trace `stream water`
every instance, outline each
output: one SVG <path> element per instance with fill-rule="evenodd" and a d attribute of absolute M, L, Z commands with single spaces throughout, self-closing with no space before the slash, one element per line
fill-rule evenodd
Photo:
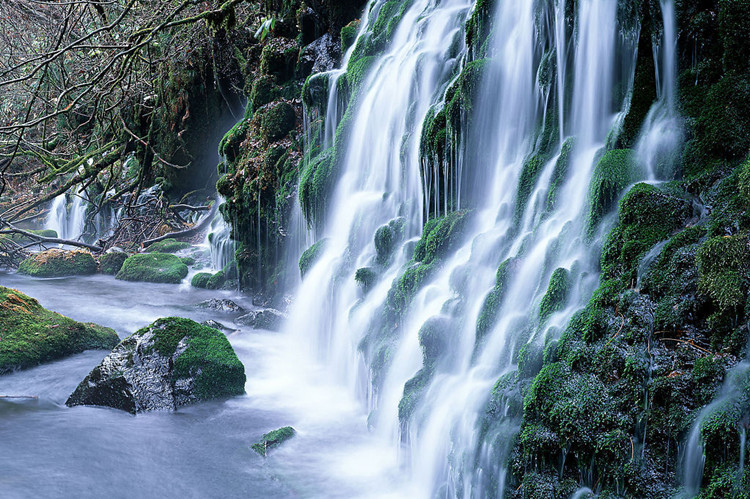
<path fill-rule="evenodd" d="M 202 321 L 209 318 L 239 330 L 227 336 L 247 370 L 246 396 L 185 407 L 174 413 L 150 413 L 133 416 L 114 409 L 90 407 L 67 408 L 63 403 L 81 380 L 108 352 L 90 351 L 59 361 L 0 377 L 0 395 L 38 396 L 36 400 L 0 398 L 0 496 L 6 499 L 37 497 L 122 498 L 145 497 L 361 497 L 374 490 L 373 497 L 401 497 L 404 483 L 389 453 L 366 431 L 365 414 L 344 388 L 329 382 L 287 335 L 232 326 L 233 316 L 192 306 L 210 298 L 228 298 L 251 310 L 250 300 L 231 291 L 207 291 L 166 285 L 122 282 L 106 276 L 48 279 L 37 279 L 0 273 L 0 285 L 16 288 L 38 299 L 43 306 L 80 321 L 91 321 L 114 328 L 122 338 L 160 317 L 176 315 Z M 294 426 L 298 435 L 264 459 L 249 448 L 264 433 L 285 425 Z"/>

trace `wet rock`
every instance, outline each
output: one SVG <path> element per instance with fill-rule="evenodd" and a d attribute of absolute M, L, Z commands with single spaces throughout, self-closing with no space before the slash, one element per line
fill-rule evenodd
<path fill-rule="evenodd" d="M 246 310 L 234 302 L 230 300 L 226 299 L 211 299 L 200 303 L 195 306 L 199 308 L 212 310 L 229 313 L 244 313 Z"/>
<path fill-rule="evenodd" d="M 265 457 L 270 449 L 275 448 L 293 437 L 296 433 L 293 427 L 287 426 L 270 432 L 263 435 L 260 442 L 254 444 L 250 447 L 261 455 Z"/>
<path fill-rule="evenodd" d="M 100 271 L 104 274 L 115 275 L 119 272 L 128 256 L 128 254 L 121 250 L 115 250 L 113 249 L 108 251 L 99 258 L 99 263 Z"/>
<path fill-rule="evenodd" d="M 54 277 L 95 274 L 97 266 L 92 254 L 87 251 L 78 250 L 70 251 L 55 249 L 49 249 L 32 256 L 21 263 L 18 270 L 21 273 L 37 277 Z"/>
<path fill-rule="evenodd" d="M 187 275 L 189 271 L 188 267 L 175 255 L 164 253 L 150 253 L 146 254 L 137 254 L 132 256 L 125 260 L 117 274 L 116 279 L 128 281 L 137 281 L 157 283 L 166 283 L 179 284 Z"/>
<path fill-rule="evenodd" d="M 207 320 L 201 323 L 202 325 L 216 329 L 220 331 L 234 331 L 234 329 L 228 327 L 214 320 Z"/>
<path fill-rule="evenodd" d="M 300 56 L 300 66 L 301 70 L 304 75 L 313 74 L 329 71 L 334 69 L 341 55 L 341 46 L 340 42 L 327 33 L 305 47 Z"/>
<path fill-rule="evenodd" d="M 67 406 L 86 405 L 106 406 L 134 413 L 156 410 L 172 410 L 194 402 L 243 394 L 246 379 L 243 365 L 239 360 L 225 336 L 217 330 L 183 318 L 160 319 L 123 340 L 79 385 L 66 402 Z"/>
<path fill-rule="evenodd" d="M 265 309 L 263 310 L 253 311 L 236 319 L 235 323 L 242 325 L 253 327 L 255 329 L 263 329 L 273 331 L 279 331 L 283 325 L 286 315 L 279 311 L 274 309 Z"/>

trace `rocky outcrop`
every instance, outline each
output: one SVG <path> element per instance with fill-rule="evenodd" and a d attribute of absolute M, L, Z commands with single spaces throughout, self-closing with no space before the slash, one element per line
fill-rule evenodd
<path fill-rule="evenodd" d="M 239 360 L 225 336 L 217 330 L 183 318 L 163 318 L 138 331 L 121 342 L 79 385 L 66 402 L 67 406 L 86 405 L 106 406 L 134 413 L 156 410 L 172 410 L 194 402 L 243 394 L 246 379 L 243 365 Z"/>
<path fill-rule="evenodd" d="M 232 301 L 227 299 L 211 299 L 200 303 L 195 306 L 199 308 L 229 313 L 244 313 L 246 310 L 239 305 Z"/>
<path fill-rule="evenodd" d="M 256 329 L 263 329 L 273 331 L 279 331 L 281 328 L 286 317 L 286 315 L 279 311 L 274 309 L 265 309 L 263 310 L 253 311 L 238 318 L 234 321 L 239 325 L 250 326 Z"/>
<path fill-rule="evenodd" d="M 0 287 L 0 374 L 17 369 L 26 368 L 91 349 L 110 349 L 118 343 L 119 339 L 114 330 L 89 323 L 81 323 L 45 309 L 34 299 L 16 290 Z"/>
<path fill-rule="evenodd" d="M 262 456 L 266 456 L 269 450 L 278 446 L 290 439 L 296 434 L 294 428 L 287 426 L 270 432 L 263 435 L 260 442 L 254 444 L 250 447 Z"/>

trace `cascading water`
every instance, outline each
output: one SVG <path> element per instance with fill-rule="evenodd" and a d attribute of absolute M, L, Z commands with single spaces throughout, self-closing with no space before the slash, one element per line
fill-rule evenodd
<path fill-rule="evenodd" d="M 48 215 L 45 224 L 45 228 L 55 230 L 61 239 L 75 240 L 79 239 L 84 233 L 86 221 L 86 212 L 89 202 L 83 197 L 86 193 L 80 192 L 72 196 L 69 207 L 66 194 L 62 194 L 58 196 L 52 201 Z"/>
<path fill-rule="evenodd" d="M 437 173 L 421 172 L 418 138 L 431 106 L 438 104 L 465 49 L 461 29 L 471 11 L 472 1 L 420 1 L 408 3 L 387 47 L 364 77 L 346 138 L 335 146 L 344 148 L 338 179 L 316 237 L 327 241 L 319 257 L 301 282 L 287 328 L 332 368 L 332 375 L 351 385 L 372 410 L 369 423 L 379 435 L 395 444 L 420 496 L 502 497 L 505 481 L 504 458 L 518 429 L 518 419 L 502 401 L 491 425 L 481 421 L 495 382 L 518 368 L 519 352 L 532 359 L 563 330 L 573 313 L 587 302 L 598 283 L 598 242 L 608 225 L 591 214 L 590 185 L 596 181 L 596 165 L 629 108 L 640 32 L 637 18 L 613 0 L 581 0 L 572 14 L 563 0 L 498 2 L 493 18 L 493 31 L 476 101 L 482 104 L 466 117 L 444 170 L 456 176 L 440 195 L 434 188 L 433 199 L 423 198 L 423 183 L 437 186 Z M 428 275 L 395 326 L 383 324 L 383 310 L 409 260 L 422 227 L 423 207 L 434 213 L 448 212 L 450 196 L 454 206 L 473 210 L 459 213 L 465 220 L 464 236 L 444 262 Z M 387 263 L 379 262 L 382 231 L 403 232 L 404 245 Z M 479 332 L 484 305 L 495 292 L 497 322 Z M 328 126 L 339 117 L 339 84 L 330 86 Z M 375 0 L 368 5 L 366 24 L 375 25 L 385 2 Z M 554 307 L 549 296 L 554 285 L 562 285 L 567 293 Z M 380 274 L 373 284 L 358 288 L 375 267 Z M 673 93 L 662 92 L 665 106 L 673 111 Z M 396 331 L 386 339 L 376 337 L 385 325 Z"/>
<path fill-rule="evenodd" d="M 211 268 L 218 271 L 224 269 L 228 264 L 234 260 L 235 245 L 231 237 L 231 227 L 226 222 L 221 214 L 217 214 L 211 223 L 210 228 L 206 236 L 206 243 L 209 247 L 211 263 Z M 220 204 L 224 203 L 224 200 L 220 195 L 216 202 Z"/>

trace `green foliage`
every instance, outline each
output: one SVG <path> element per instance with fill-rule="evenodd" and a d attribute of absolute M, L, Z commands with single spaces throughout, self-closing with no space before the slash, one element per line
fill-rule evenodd
<path fill-rule="evenodd" d="M 151 253 L 147 254 L 136 254 L 126 259 L 116 277 L 118 280 L 133 281 L 141 281 L 159 283 L 167 283 L 178 284 L 188 275 L 188 267 L 175 255 L 163 253 Z"/>
<path fill-rule="evenodd" d="M 564 307 L 567 300 L 571 284 L 570 273 L 566 268 L 557 268 L 552 274 L 549 283 L 547 291 L 541 300 L 539 316 L 540 322 L 544 323 L 552 314 L 560 310 Z"/>
<path fill-rule="evenodd" d="M 748 236 L 745 234 L 736 236 L 716 237 L 707 240 L 700 247 L 697 254 L 697 261 L 700 274 L 699 289 L 709 295 L 716 304 L 721 312 L 737 311 L 745 305 L 750 267 L 750 252 Z"/>
<path fill-rule="evenodd" d="M 342 28 L 340 33 L 341 43 L 341 53 L 345 54 L 348 49 L 353 45 L 356 40 L 357 33 L 359 28 L 360 20 L 354 20 L 347 25 Z"/>
<path fill-rule="evenodd" d="M 636 178 L 635 164 L 630 150 L 612 150 L 605 153 L 597 163 L 589 189 L 588 205 L 589 204 L 586 220 L 587 237 L 592 238 L 600 220 L 614 205 L 624 188 L 631 184 Z"/>
<path fill-rule="evenodd" d="M 191 243 L 176 240 L 172 238 L 168 238 L 158 242 L 154 243 L 146 248 L 144 252 L 171 253 L 175 253 L 181 250 L 186 249 L 191 247 Z"/>
<path fill-rule="evenodd" d="M 560 155 L 556 161 L 549 187 L 546 204 L 546 213 L 550 214 L 555 211 L 558 205 L 560 191 L 567 177 L 569 166 L 571 152 L 575 144 L 575 139 L 570 137 L 562 144 Z"/>
<path fill-rule="evenodd" d="M 491 328 L 496 322 L 499 310 L 505 295 L 505 288 L 510 272 L 513 260 L 507 259 L 501 263 L 497 270 L 495 284 L 493 288 L 485 299 L 477 321 L 476 338 L 477 345 L 479 345 Z"/>
<path fill-rule="evenodd" d="M 376 250 L 376 262 L 381 265 L 385 265 L 390 259 L 397 245 L 403 238 L 406 221 L 404 218 L 398 218 L 391 221 L 377 230 L 374 237 L 374 242 Z"/>
<path fill-rule="evenodd" d="M 103 274 L 116 275 L 121 268 L 124 262 L 128 257 L 128 253 L 117 251 L 103 254 L 99 259 L 99 264 L 100 270 Z"/>
<path fill-rule="evenodd" d="M 318 241 L 304 251 L 300 258 L 299 263 L 300 274 L 303 278 L 317 260 L 322 254 L 326 247 L 328 239 L 323 239 Z"/>
<path fill-rule="evenodd" d="M 519 224 L 525 210 L 530 197 L 541 173 L 548 160 L 545 155 L 537 153 L 529 157 L 524 163 L 518 185 L 516 195 L 516 199 L 514 207 L 514 224 Z"/>
<path fill-rule="evenodd" d="M 278 446 L 290 439 L 296 434 L 294 428 L 287 426 L 270 432 L 263 435 L 260 442 L 254 444 L 250 447 L 262 456 L 266 456 L 269 450 Z"/>
<path fill-rule="evenodd" d="M 370 289 L 378 280 L 378 275 L 372 268 L 368 267 L 358 268 L 355 274 L 355 280 L 362 288 L 366 294 Z"/>
<path fill-rule="evenodd" d="M 329 148 L 323 151 L 308 164 L 304 169 L 300 180 L 299 191 L 299 199 L 304 211 L 306 219 L 309 225 L 314 221 L 319 220 L 324 210 L 328 193 L 333 184 L 334 179 L 333 175 L 335 165 L 334 148 Z"/>
<path fill-rule="evenodd" d="M 21 273 L 36 277 L 54 277 L 84 275 L 88 275 L 96 273 L 97 267 L 96 262 L 92 255 L 87 251 L 82 251 L 78 250 L 70 251 L 55 249 L 51 249 L 35 254 L 22 262 L 17 270 Z"/>
<path fill-rule="evenodd" d="M 286 136 L 294 127 L 296 123 L 296 115 L 294 109 L 289 103 L 283 102 L 279 102 L 266 109 L 262 117 L 261 126 L 261 134 L 266 142 L 274 142 Z"/>
<path fill-rule="evenodd" d="M 191 285 L 196 288 L 207 289 L 209 282 L 214 275 L 211 273 L 202 272 L 194 275 L 191 281 Z"/>
<path fill-rule="evenodd" d="M 0 375 L 12 370 L 28 368 L 46 362 L 91 349 L 112 349 L 119 341 L 117 334 L 111 329 L 88 323 L 80 323 L 56 313 L 46 310 L 34 299 L 16 290 L 0 287 Z"/>

